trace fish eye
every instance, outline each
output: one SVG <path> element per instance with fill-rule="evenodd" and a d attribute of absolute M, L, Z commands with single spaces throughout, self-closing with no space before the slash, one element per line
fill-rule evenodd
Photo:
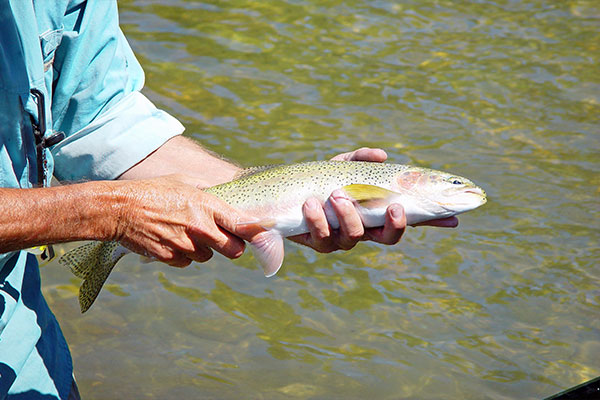
<path fill-rule="evenodd" d="M 453 179 L 451 182 L 452 184 L 457 185 L 461 185 L 464 183 L 461 180 L 457 179 Z"/>

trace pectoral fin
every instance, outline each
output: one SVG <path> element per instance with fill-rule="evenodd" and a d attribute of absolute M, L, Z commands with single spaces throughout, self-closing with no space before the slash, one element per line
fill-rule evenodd
<path fill-rule="evenodd" d="M 262 232 L 255 236 L 250 243 L 250 245 L 256 258 L 262 267 L 266 277 L 270 277 L 276 274 L 282 264 L 284 256 L 284 250 L 283 237 L 276 231 L 271 230 Z"/>
<path fill-rule="evenodd" d="M 388 204 L 391 197 L 397 195 L 397 193 L 387 189 L 377 186 L 365 184 L 353 184 L 342 187 L 342 190 L 350 197 L 363 207 L 366 208 L 375 208 L 384 207 Z"/>

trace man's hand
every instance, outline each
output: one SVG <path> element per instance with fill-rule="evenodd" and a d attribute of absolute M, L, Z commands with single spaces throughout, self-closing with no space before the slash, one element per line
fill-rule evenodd
<path fill-rule="evenodd" d="M 236 224 L 243 216 L 226 203 L 215 197 L 200 190 L 196 186 L 188 184 L 193 178 L 172 175 L 153 179 L 127 182 L 123 187 L 125 193 L 125 204 L 117 230 L 115 239 L 137 253 L 148 255 L 173 266 L 182 267 L 189 265 L 193 261 L 204 262 L 212 257 L 213 249 L 230 258 L 236 258 L 242 255 L 244 250 L 244 240 L 251 240 L 251 234 L 237 232 Z"/>
<path fill-rule="evenodd" d="M 369 240 L 388 245 L 396 244 L 400 239 L 406 227 L 406 219 L 403 207 L 399 204 L 391 204 L 386 211 L 385 222 L 383 227 L 365 229 L 359 215 L 351 201 L 342 190 L 335 190 L 329 199 L 333 209 L 340 223 L 340 229 L 332 230 L 328 223 L 322 206 L 316 198 L 310 198 L 303 204 L 303 212 L 311 232 L 289 238 L 294 241 L 308 246 L 322 253 L 328 253 L 339 249 L 348 250 L 352 248 L 360 241 Z M 386 152 L 380 149 L 362 148 L 357 150 L 335 156 L 331 160 L 338 161 L 357 161 L 384 162 L 387 158 Z M 443 219 L 425 222 L 417 225 L 427 225 L 441 227 L 456 227 L 459 221 L 455 216 Z"/>

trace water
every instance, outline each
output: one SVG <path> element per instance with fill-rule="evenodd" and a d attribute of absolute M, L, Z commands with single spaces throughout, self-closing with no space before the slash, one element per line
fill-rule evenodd
<path fill-rule="evenodd" d="M 351 252 L 320 255 L 295 245 L 288 245 L 285 264 L 275 279 L 265 279 L 249 254 L 234 263 L 217 255 L 211 262 L 179 270 L 156 263 L 144 265 L 131 255 L 113 272 L 110 283 L 91 310 L 80 317 L 76 300 L 77 280 L 55 263 L 43 268 L 44 290 L 72 348 L 78 381 L 85 398 L 266 398 L 489 399 L 543 397 L 600 375 L 600 201 L 600 6 L 595 1 L 316 1 L 288 0 L 223 2 L 132 0 L 119 2 L 122 27 L 146 71 L 146 95 L 185 123 L 187 135 L 244 166 L 321 159 L 362 146 L 385 148 L 392 162 L 417 164 L 465 175 L 486 188 L 490 201 L 483 208 L 462 216 L 459 229 L 410 228 L 399 245 L 391 247 L 363 243 Z"/>

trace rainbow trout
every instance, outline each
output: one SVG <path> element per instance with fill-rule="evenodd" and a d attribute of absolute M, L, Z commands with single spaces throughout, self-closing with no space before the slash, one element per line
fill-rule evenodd
<path fill-rule="evenodd" d="M 340 226 L 327 197 L 336 189 L 342 189 L 354 203 L 365 227 L 384 226 L 386 208 L 393 203 L 399 203 L 404 207 L 407 223 L 411 224 L 453 216 L 479 207 L 487 201 L 485 192 L 468 179 L 440 171 L 406 165 L 384 163 L 333 161 L 316 161 L 296 164 L 250 168 L 245 170 L 232 181 L 205 189 L 206 192 L 220 198 L 248 215 L 248 221 L 241 224 L 259 226 L 261 231 L 249 243 L 267 278 L 275 275 L 281 266 L 284 256 L 283 238 L 309 232 L 302 210 L 303 203 L 310 197 L 316 197 L 323 205 L 328 222 L 334 230 Z M 66 253 L 58 262 L 70 267 L 73 273 L 83 279 L 79 295 L 81 309 L 84 313 L 95 300 L 111 271 L 120 258 L 131 251 L 115 242 L 92 242 Z"/>

